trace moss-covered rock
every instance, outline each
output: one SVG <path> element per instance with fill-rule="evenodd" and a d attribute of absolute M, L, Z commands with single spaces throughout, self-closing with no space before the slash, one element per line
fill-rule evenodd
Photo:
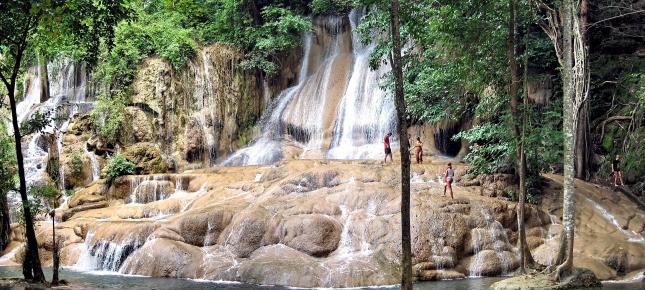
<path fill-rule="evenodd" d="M 168 167 L 162 155 L 162 153 L 158 145 L 154 143 L 145 142 L 141 142 L 125 148 L 123 152 L 124 157 L 135 164 L 135 169 L 137 174 L 163 173 L 167 171 Z"/>

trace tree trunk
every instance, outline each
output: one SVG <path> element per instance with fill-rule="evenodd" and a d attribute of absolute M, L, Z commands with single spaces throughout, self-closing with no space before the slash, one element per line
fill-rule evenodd
<path fill-rule="evenodd" d="M 48 100 L 50 96 L 50 89 L 48 76 L 47 61 L 42 55 L 41 53 L 38 53 L 37 60 L 38 58 L 38 72 L 40 84 L 40 102 L 42 103 Z"/>
<path fill-rule="evenodd" d="M 520 194 L 519 210 L 518 217 L 521 214 L 522 221 L 521 228 L 517 227 L 520 233 L 520 248 L 524 255 L 522 261 L 525 267 L 534 267 L 535 263 L 527 243 L 526 238 L 524 220 L 525 204 L 527 191 L 526 184 L 527 168 L 525 140 L 526 140 L 526 127 L 530 124 L 527 116 L 528 104 L 528 54 L 525 52 L 524 57 L 523 84 L 524 82 L 523 97 L 524 109 L 522 113 L 521 141 L 520 176 Z M 527 30 L 527 37 L 531 32 Z"/>
<path fill-rule="evenodd" d="M 28 267 L 23 267 L 23 273 L 26 279 L 32 278 L 38 282 L 45 282 L 45 278 L 42 269 L 38 253 L 38 247 L 34 229 L 33 220 L 30 209 L 27 193 L 25 174 L 21 144 L 21 135 L 20 133 L 16 109 L 15 92 L 15 78 L 14 78 L 11 85 L 7 87 L 12 116 L 12 121 L 15 141 L 16 157 L 18 168 L 20 187 L 19 189 L 23 206 L 23 211 L 25 223 L 25 230 L 27 242 L 27 253 L 25 259 L 28 263 Z"/>
<path fill-rule="evenodd" d="M 516 0 L 509 0 L 508 38 L 508 48 L 507 55 L 509 62 L 510 82 L 509 86 L 510 106 L 513 121 L 513 134 L 516 146 L 516 172 L 519 176 L 519 187 L 517 212 L 518 232 L 518 239 L 520 251 L 520 258 L 519 271 L 521 274 L 525 273 L 527 257 L 526 252 L 527 247 L 526 242 L 524 220 L 524 208 L 526 188 L 526 164 L 523 139 L 524 119 L 520 115 L 518 107 L 519 75 L 519 71 L 516 56 L 517 58 L 516 37 L 517 33 L 516 24 Z M 528 254 L 530 257 L 530 250 Z"/>
<path fill-rule="evenodd" d="M 11 224 L 8 204 L 7 197 L 7 192 L 0 192 L 0 251 L 4 251 L 7 247 L 11 241 L 11 229 L 10 224 Z"/>
<path fill-rule="evenodd" d="M 574 196 L 575 160 L 575 143 L 577 132 L 578 111 L 576 105 L 576 101 L 574 75 L 574 68 L 573 43 L 572 39 L 573 35 L 573 0 L 564 0 L 562 3 L 561 15 L 562 23 L 562 54 L 563 104 L 563 124 L 564 150 L 563 154 L 564 172 L 563 199 L 563 233 L 565 237 L 562 241 L 561 249 L 566 251 L 565 259 L 563 263 L 559 265 L 554 273 L 555 278 L 559 279 L 567 275 L 573 267 L 573 251 L 575 219 Z"/>
<path fill-rule="evenodd" d="M 59 283 L 59 249 L 58 244 L 56 239 L 55 222 L 55 209 L 51 211 L 52 225 L 52 241 L 53 245 L 52 254 L 53 258 L 52 269 L 53 274 L 52 275 L 52 279 L 51 284 L 54 285 L 58 285 Z M 56 202 L 54 200 L 54 208 L 58 207 L 57 206 Z"/>
<path fill-rule="evenodd" d="M 587 181 L 589 178 L 590 147 L 589 137 L 589 104 L 585 101 L 583 105 L 580 108 L 579 113 L 579 117 L 577 121 L 578 125 L 576 143 L 576 177 Z M 586 37 L 586 32 L 588 16 L 588 1 L 585 0 L 580 1 L 578 20 L 579 19 L 580 36 L 586 51 L 588 51 Z M 585 65 L 587 63 L 585 59 Z"/>
<path fill-rule="evenodd" d="M 399 4 L 398 0 L 393 0 L 391 3 L 390 25 L 393 45 L 392 58 L 392 70 L 394 74 L 395 84 L 395 101 L 397 117 L 401 156 L 401 234 L 402 250 L 401 273 L 401 290 L 412 290 L 411 240 L 410 235 L 410 155 L 408 154 L 409 148 L 407 133 L 408 126 L 406 115 L 406 106 L 404 98 L 403 79 L 401 55 L 401 46 L 399 22 Z"/>
<path fill-rule="evenodd" d="M 584 180 L 588 180 L 589 176 L 589 134 L 588 111 L 588 104 L 586 101 L 580 110 L 580 114 L 578 119 L 576 143 L 575 142 L 576 152 L 576 162 L 575 166 L 576 174 L 576 178 Z"/>

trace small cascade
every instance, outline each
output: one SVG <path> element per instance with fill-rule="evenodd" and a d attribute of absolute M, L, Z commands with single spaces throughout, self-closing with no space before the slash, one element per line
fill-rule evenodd
<path fill-rule="evenodd" d="M 96 180 L 100 179 L 100 174 L 101 174 L 100 170 L 100 166 L 98 162 L 96 154 L 94 152 L 90 152 L 84 145 L 84 154 L 89 157 L 91 165 L 92 175 L 92 181 L 96 181 Z"/>
<path fill-rule="evenodd" d="M 148 203 L 155 201 L 167 199 L 172 194 L 177 185 L 172 183 L 167 176 L 159 175 L 155 175 L 142 176 L 136 177 L 131 180 L 131 191 L 129 203 L 134 204 Z"/>
<path fill-rule="evenodd" d="M 604 218 L 615 226 L 619 232 L 623 233 L 627 237 L 629 242 L 640 243 L 645 243 L 645 237 L 636 232 L 624 229 L 623 228 L 618 221 L 612 214 L 599 204 L 591 199 L 580 194 L 578 195 L 582 197 L 596 209 Z"/>
<path fill-rule="evenodd" d="M 485 227 L 472 228 L 471 233 L 471 239 L 473 247 L 473 256 L 469 268 L 470 277 L 480 277 L 484 275 L 482 265 L 487 262 L 486 255 L 479 255 L 484 250 L 493 250 L 499 261 L 501 268 L 501 275 L 507 275 L 512 269 L 516 255 L 517 257 L 517 249 L 511 246 L 502 224 L 494 219 L 493 215 L 482 209 L 482 213 L 486 224 Z"/>
<path fill-rule="evenodd" d="M 119 242 L 104 240 L 93 241 L 94 233 L 88 233 L 85 240 L 85 248 L 73 268 L 86 271 L 105 271 L 118 272 L 121 267 L 129 255 L 133 253 L 137 249 L 142 246 L 145 241 L 140 241 L 135 238 L 126 238 Z"/>
<path fill-rule="evenodd" d="M 199 61 L 189 63 L 189 68 L 194 76 L 193 109 L 198 112 L 197 119 L 203 135 L 206 153 L 206 160 L 208 165 L 213 165 L 217 157 L 217 152 L 219 133 L 218 121 L 216 118 L 215 110 L 219 109 L 212 106 L 217 103 L 215 89 L 213 85 L 213 77 L 211 73 L 212 62 L 208 50 L 202 50 L 199 56 Z"/>
<path fill-rule="evenodd" d="M 59 155 L 57 160 L 60 160 L 60 155 L 63 149 L 63 142 L 64 134 L 66 131 L 71 119 L 78 111 L 78 107 L 72 106 L 70 110 L 69 114 L 65 120 L 62 125 L 60 125 L 59 129 L 54 131 L 56 135 L 56 139 L 57 151 Z M 59 185 L 61 190 L 65 190 L 65 181 L 64 166 L 59 166 Z"/>
<path fill-rule="evenodd" d="M 24 247 L 24 245 L 18 245 L 20 246 L 16 246 L 10 251 L 4 255 L 0 257 L 0 265 L 4 265 L 9 264 L 16 260 L 16 255 L 22 251 Z"/>

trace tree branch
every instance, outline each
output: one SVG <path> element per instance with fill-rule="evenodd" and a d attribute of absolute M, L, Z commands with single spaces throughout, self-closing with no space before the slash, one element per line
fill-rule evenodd
<path fill-rule="evenodd" d="M 607 18 L 596 22 L 587 26 L 585 30 L 587 30 L 591 27 L 597 24 L 615 19 L 623 17 L 630 15 L 636 14 L 643 13 L 645 12 L 645 10 L 638 10 L 636 11 L 635 11 L 619 15 Z"/>

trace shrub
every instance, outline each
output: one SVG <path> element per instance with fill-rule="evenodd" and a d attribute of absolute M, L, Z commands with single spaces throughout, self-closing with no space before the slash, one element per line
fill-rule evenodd
<path fill-rule="evenodd" d="M 133 174 L 135 170 L 135 165 L 119 154 L 117 154 L 109 158 L 107 166 L 103 169 L 103 173 L 108 183 L 111 183 L 116 177 Z"/>
<path fill-rule="evenodd" d="M 82 155 L 80 150 L 78 149 L 77 149 L 72 152 L 71 159 L 71 169 L 73 174 L 80 174 L 82 170 Z"/>
<path fill-rule="evenodd" d="M 117 139 L 121 130 L 122 124 L 125 118 L 125 113 L 126 101 L 122 94 L 119 94 L 113 97 L 107 97 L 103 96 L 98 98 L 93 109 L 90 113 L 90 117 L 95 129 L 95 130 L 99 137 L 108 142 L 115 142 Z"/>

